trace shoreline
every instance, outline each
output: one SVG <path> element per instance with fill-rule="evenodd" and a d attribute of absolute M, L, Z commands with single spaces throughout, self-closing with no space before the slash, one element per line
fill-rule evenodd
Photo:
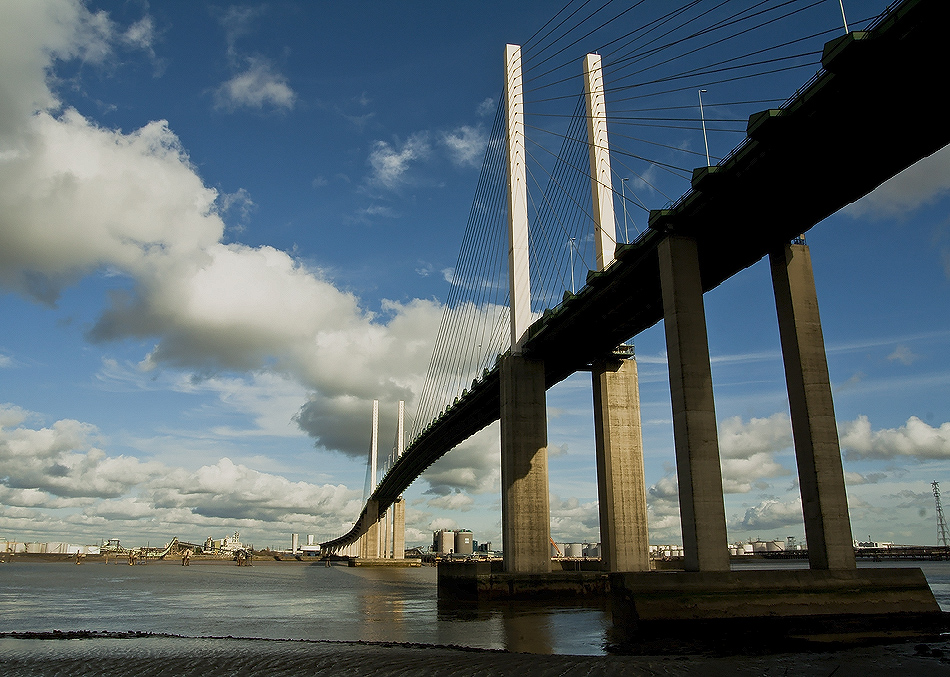
<path fill-rule="evenodd" d="M 763 655 L 668 654 L 664 655 L 602 655 L 532 654 L 449 645 L 396 642 L 267 639 L 232 637 L 193 637 L 156 633 L 51 632 L 0 633 L 0 665 L 5 675 L 64 674 L 165 675 L 168 665 L 182 662 L 192 670 L 226 674 L 298 675 L 303 671 L 319 674 L 337 672 L 345 665 L 347 674 L 388 675 L 452 670 L 452 675 L 516 674 L 541 676 L 572 674 L 601 675 L 661 674 L 674 676 L 700 674 L 709 676 L 783 674 L 799 677 L 856 675 L 872 677 L 901 673 L 924 677 L 947 674 L 950 665 L 950 641 L 922 645 L 894 644 L 838 650 L 778 653 Z"/>

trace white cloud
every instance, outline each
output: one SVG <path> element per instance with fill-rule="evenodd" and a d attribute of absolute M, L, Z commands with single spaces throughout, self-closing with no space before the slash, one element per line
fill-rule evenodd
<path fill-rule="evenodd" d="M 563 500 L 553 494 L 550 498 L 551 526 L 551 534 L 555 540 L 565 542 L 600 542 L 599 515 L 598 503 L 596 501 L 581 503 L 577 498 L 571 497 Z"/>
<path fill-rule="evenodd" d="M 919 358 L 909 347 L 903 344 L 900 344 L 896 346 L 894 351 L 886 358 L 891 361 L 896 361 L 906 366 L 910 365 Z"/>
<path fill-rule="evenodd" d="M 490 115 L 495 112 L 496 106 L 496 102 L 494 98 L 489 97 L 482 101 L 477 108 L 476 113 L 482 117 Z"/>
<path fill-rule="evenodd" d="M 261 110 L 268 106 L 278 109 L 292 110 L 296 102 L 297 95 L 289 85 L 286 77 L 275 70 L 272 64 L 262 58 L 248 58 L 246 68 L 218 87 L 215 93 L 217 108 L 232 110 L 243 107 Z"/>
<path fill-rule="evenodd" d="M 441 142 L 449 149 L 451 158 L 454 163 L 461 166 L 478 167 L 484 155 L 488 142 L 486 131 L 480 126 L 475 127 L 463 125 L 450 132 L 446 132 L 441 135 Z"/>
<path fill-rule="evenodd" d="M 869 194 L 845 208 L 843 212 L 855 218 L 890 218 L 906 214 L 921 206 L 935 202 L 950 190 L 950 147 L 945 147 L 928 157 L 923 159 L 885 182 Z"/>
<path fill-rule="evenodd" d="M 767 480 L 791 474 L 790 470 L 775 460 L 773 455 L 792 446 L 791 426 L 788 416 L 783 413 L 777 413 L 767 418 L 752 418 L 745 424 L 738 415 L 721 422 L 719 434 L 724 493 L 746 493 L 755 488 L 761 489 L 768 486 Z"/>
<path fill-rule="evenodd" d="M 430 485 L 430 491 L 437 494 L 450 495 L 458 490 L 478 494 L 492 494 L 500 491 L 500 430 L 497 421 L 462 443 L 434 463 L 421 477 Z"/>
<path fill-rule="evenodd" d="M 933 427 L 912 415 L 902 427 L 890 429 L 872 430 L 868 417 L 861 415 L 855 421 L 839 424 L 840 443 L 847 460 L 874 459 L 887 459 L 909 457 L 919 460 L 930 459 L 950 459 L 950 421 L 937 428 Z"/>
<path fill-rule="evenodd" d="M 242 521 L 259 529 L 282 530 L 287 522 L 307 524 L 326 535 L 338 533 L 359 509 L 359 495 L 339 485 L 315 485 L 261 472 L 224 458 L 192 470 L 126 456 L 110 456 L 100 446 L 102 441 L 95 426 L 73 420 L 61 420 L 42 428 L 29 428 L 26 423 L 37 415 L 5 404 L 0 409 L 0 504 L 8 507 L 0 512 L 0 528 L 7 527 L 11 515 L 24 522 L 29 517 L 42 522 L 43 516 L 66 508 L 74 520 L 104 520 L 120 529 L 124 523 L 135 522 L 166 524 L 196 531 L 215 520 Z M 38 508 L 43 514 L 16 512 L 15 508 Z"/>
<path fill-rule="evenodd" d="M 404 142 L 395 141 L 391 143 L 378 139 L 374 144 L 368 160 L 372 170 L 371 183 L 390 189 L 395 189 L 406 181 L 406 175 L 412 163 L 427 158 L 431 150 L 427 132 L 417 132 L 408 137 Z"/>
<path fill-rule="evenodd" d="M 427 506 L 442 510 L 450 510 L 464 512 L 471 510 L 474 504 L 474 499 L 461 491 L 450 493 L 427 500 Z"/>
<path fill-rule="evenodd" d="M 796 529 L 802 532 L 804 525 L 800 499 L 793 499 L 789 501 L 781 501 L 773 499 L 769 499 L 748 508 L 742 517 L 736 517 L 730 521 L 729 528 L 740 530 L 754 530 L 771 531 L 783 529 Z"/>

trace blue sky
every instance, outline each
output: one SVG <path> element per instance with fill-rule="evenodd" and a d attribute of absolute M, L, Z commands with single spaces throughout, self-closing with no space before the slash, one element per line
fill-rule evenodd
<path fill-rule="evenodd" d="M 328 539 L 347 529 L 360 510 L 372 399 L 381 400 L 383 448 L 392 439 L 396 402 L 419 393 L 458 252 L 501 87 L 504 44 L 525 42 L 558 9 L 548 3 L 303 3 L 223 4 L 1 0 L 0 12 L 0 296 L 0 539 L 90 542 L 115 536 L 131 542 L 202 539 L 238 531 L 254 545 L 287 545 L 292 531 Z M 930 482 L 950 470 L 949 356 L 950 160 L 942 150 L 809 232 L 856 537 L 917 543 L 936 541 Z M 776 324 L 767 264 L 762 261 L 705 296 L 731 539 L 803 537 Z M 471 527 L 479 540 L 500 541 L 497 430 L 490 428 L 441 460 L 408 491 L 408 542 L 425 544 L 433 527 Z M 548 393 L 553 535 L 560 541 L 598 541 L 589 375 L 578 374 Z M 637 337 L 652 541 L 679 541 L 665 344 L 660 324 Z M 694 152 L 693 166 L 704 164 L 702 138 L 695 128 L 664 131 L 664 142 Z M 829 0 L 802 19 L 803 32 L 839 26 L 839 3 Z M 783 100 L 815 70 L 804 69 L 773 77 L 768 86 Z M 706 93 L 711 117 L 747 116 L 752 110 L 716 112 L 715 101 L 740 99 L 723 88 Z M 723 157 L 742 136 L 710 132 L 710 152 Z M 874 17 L 884 2 L 845 3 L 850 19 Z M 676 198 L 687 184 L 655 179 Z M 666 199 L 646 189 L 642 199 L 659 208 Z"/>

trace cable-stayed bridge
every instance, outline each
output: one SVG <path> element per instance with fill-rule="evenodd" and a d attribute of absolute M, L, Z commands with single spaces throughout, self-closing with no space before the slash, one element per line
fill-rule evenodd
<path fill-rule="evenodd" d="M 645 98 L 681 92 L 711 98 L 712 83 L 726 88 L 744 69 L 758 65 L 757 76 L 778 75 L 808 62 L 817 73 L 790 95 L 743 118 L 743 140 L 727 155 L 687 173 L 689 188 L 661 209 L 648 209 L 636 190 L 655 195 L 662 191 L 653 174 L 633 171 L 633 161 L 646 158 L 615 143 L 596 136 L 598 119 L 611 121 L 612 131 L 634 118 L 651 118 L 648 124 L 675 127 L 674 103 L 660 117 L 645 113 L 660 107 L 644 104 L 638 113 L 598 116 L 591 86 L 561 127 L 528 130 L 561 138 L 561 149 L 529 177 L 537 186 L 532 202 L 529 325 L 518 329 L 507 308 L 524 290 L 504 280 L 508 266 L 498 265 L 516 245 L 498 242 L 496 225 L 515 221 L 512 193 L 512 113 L 527 114 L 533 90 L 539 105 L 562 105 L 576 97 L 547 92 L 545 82 L 569 79 L 550 61 L 556 54 L 579 70 L 580 58 L 562 57 L 575 43 L 550 37 L 579 16 L 571 4 L 539 32 L 534 68 L 542 70 L 537 87 L 509 88 L 499 107 L 449 302 L 409 445 L 375 489 L 351 531 L 322 545 L 331 551 L 356 541 L 426 468 L 465 439 L 502 417 L 502 466 L 506 453 L 505 407 L 517 409 L 523 395 L 513 391 L 536 378 L 543 412 L 543 391 L 579 370 L 612 371 L 602 364 L 624 360 L 623 343 L 665 319 L 674 405 L 674 431 L 688 569 L 721 571 L 725 531 L 708 362 L 701 295 L 768 255 L 772 260 L 809 545 L 813 569 L 854 566 L 842 552 L 852 544 L 840 470 L 836 433 L 814 433 L 831 410 L 830 392 L 810 370 L 825 358 L 816 307 L 809 313 L 810 264 L 799 238 L 823 219 L 950 142 L 950 131 L 936 115 L 943 98 L 932 76 L 942 57 L 940 40 L 950 12 L 942 0 L 899 2 L 879 18 L 810 34 L 807 39 L 788 35 L 752 50 L 651 80 L 650 67 L 662 70 L 678 55 L 695 54 L 730 40 L 745 40 L 746 30 L 791 20 L 820 3 L 755 3 L 724 17 L 689 2 L 644 24 L 633 24 L 629 8 L 614 18 L 630 30 L 602 43 L 601 106 L 618 107 L 633 93 L 654 85 Z M 547 534 L 536 535 L 532 553 L 519 555 L 520 535 L 549 520 L 541 502 L 520 514 L 503 496 L 506 566 L 511 570 L 544 570 Z M 538 470 L 534 457 L 503 469 L 503 492 Z M 611 205 L 619 198 L 625 216 L 598 213 L 597 196 L 607 190 Z M 736 121 L 705 119 L 701 108 L 690 128 L 724 129 Z M 491 268 L 475 252 L 495 251 L 495 278 L 466 270 Z M 596 241 L 598 221 L 608 236 L 609 251 L 602 266 Z M 584 280 L 567 280 L 565 258 L 573 277 L 575 256 L 590 271 Z M 514 357 L 530 365 L 536 375 L 504 371 Z M 630 235 L 627 208 L 649 214 Z M 600 175 L 596 150 L 606 151 L 615 168 Z M 683 168 L 654 158 L 648 165 L 683 175 Z M 633 187 L 618 179 L 617 162 L 636 176 Z M 537 265 L 543 241 L 554 241 L 548 262 Z M 537 403 L 524 406 L 538 427 Z M 593 12 L 587 25 L 610 24 Z M 507 428 L 517 436 L 519 423 L 512 418 Z M 742 99 L 729 108 L 758 104 Z M 544 446 L 538 437 L 527 446 Z"/>

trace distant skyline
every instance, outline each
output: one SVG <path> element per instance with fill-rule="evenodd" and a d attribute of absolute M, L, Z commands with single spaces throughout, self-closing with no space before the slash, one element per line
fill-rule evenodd
<path fill-rule="evenodd" d="M 23 541 L 201 541 L 239 531 L 244 542 L 281 547 L 293 532 L 326 540 L 348 531 L 362 506 L 373 399 L 380 400 L 382 453 L 392 443 L 398 399 L 414 414 L 501 89 L 503 45 L 526 41 L 559 9 L 547 3 L 391 4 L 273 2 L 232 6 L 140 1 L 0 0 L 0 312 L 5 319 L 0 330 L 0 538 Z M 855 538 L 926 544 L 937 542 L 931 480 L 950 488 L 950 154 L 945 148 L 809 231 Z M 804 538 L 778 333 L 767 262 L 758 263 L 705 296 L 730 540 Z M 436 463 L 407 492 L 407 545 L 428 544 L 433 529 L 463 527 L 501 547 L 497 423 Z M 548 393 L 552 535 L 560 542 L 598 542 L 590 376 L 577 373 Z M 652 543 L 680 542 L 666 352 L 662 323 L 636 337 Z M 850 19 L 874 17 L 887 2 L 845 2 Z M 830 0 L 812 31 L 839 27 L 840 5 Z M 703 154 L 703 135 L 684 127 L 675 144 Z M 727 154 L 738 138 L 711 131 L 712 155 Z M 811 75 L 807 70 L 790 77 L 789 95 Z M 703 101 L 717 103 L 712 86 Z"/>

